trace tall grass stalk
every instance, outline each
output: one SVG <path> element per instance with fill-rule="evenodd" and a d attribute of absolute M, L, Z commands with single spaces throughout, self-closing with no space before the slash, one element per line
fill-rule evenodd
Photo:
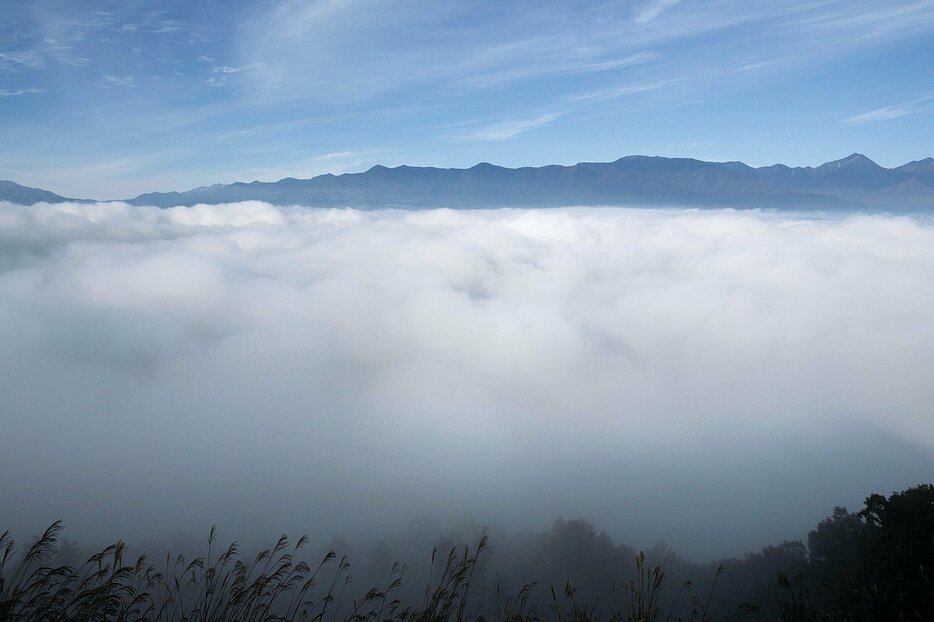
<path fill-rule="evenodd" d="M 470 610 L 470 592 L 479 556 L 489 547 L 486 535 L 473 548 L 451 549 L 439 574 L 434 572 L 439 552 L 434 550 L 424 596 L 419 607 L 404 606 L 398 596 L 407 567 L 394 563 L 383 589 L 372 588 L 361 598 L 345 604 L 344 597 L 351 580 L 350 563 L 330 550 L 314 567 L 297 558 L 308 539 L 303 536 L 292 545 L 284 534 L 271 549 L 263 550 L 251 559 L 243 556 L 236 541 L 217 553 L 217 530 L 212 526 L 204 556 L 188 560 L 182 555 L 167 555 L 160 569 L 141 556 L 129 561 L 127 544 L 118 541 L 91 556 L 79 566 L 56 565 L 61 522 L 53 523 L 32 545 L 19 552 L 9 531 L 0 535 L 0 622 L 44 620 L 139 622 L 299 621 L 314 622 L 483 622 L 483 609 Z M 610 622 L 658 622 L 662 611 L 658 601 L 666 574 L 658 567 L 646 566 L 644 552 L 636 557 L 636 578 L 625 583 L 627 609 L 610 611 Z M 553 588 L 551 610 L 557 622 L 589 622 L 601 619 L 597 607 L 579 603 L 574 586 L 569 581 L 560 600 Z M 512 598 L 496 603 L 496 620 L 504 622 L 536 622 L 540 619 L 530 598 L 536 584 L 527 584 Z M 677 597 L 691 586 L 685 582 Z"/>

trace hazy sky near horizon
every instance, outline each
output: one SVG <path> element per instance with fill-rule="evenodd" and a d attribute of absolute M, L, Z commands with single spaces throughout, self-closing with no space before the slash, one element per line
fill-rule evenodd
<path fill-rule="evenodd" d="M 928 0 L 855 0 L 748 2 L 733 0 L 696 0 L 456 2 L 363 0 L 184 2 L 7 0 L 0 5 L 0 177 L 82 198 L 128 198 L 144 191 L 182 189 L 211 183 L 362 170 L 376 163 L 462 167 L 483 161 L 509 166 L 612 160 L 632 153 L 768 164 L 814 165 L 859 151 L 888 167 L 929 156 L 934 135 L 934 4 Z"/>
<path fill-rule="evenodd" d="M 161 539 L 180 531 L 201 535 L 214 523 L 230 538 L 311 532 L 318 541 L 337 533 L 386 533 L 419 516 L 545 530 L 556 516 L 585 517 L 627 545 L 648 546 L 660 539 L 698 559 L 737 554 L 805 535 L 838 504 L 857 510 L 870 492 L 888 493 L 930 480 L 934 465 L 930 370 L 934 367 L 934 225 L 930 218 L 875 215 L 828 218 L 787 212 L 612 209 L 367 211 L 285 208 L 256 203 L 162 209 L 114 204 L 0 205 L 0 526 L 24 538 L 60 518 L 80 542 Z"/>

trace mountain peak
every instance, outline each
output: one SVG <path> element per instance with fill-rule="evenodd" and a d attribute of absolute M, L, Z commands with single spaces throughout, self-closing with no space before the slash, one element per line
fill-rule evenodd
<path fill-rule="evenodd" d="M 863 154 L 856 152 L 848 156 L 839 160 L 827 162 L 818 168 L 826 170 L 840 170 L 846 168 L 881 168 L 878 164 Z"/>

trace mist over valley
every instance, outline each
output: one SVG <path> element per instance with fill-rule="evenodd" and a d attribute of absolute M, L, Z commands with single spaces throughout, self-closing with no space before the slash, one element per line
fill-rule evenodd
<path fill-rule="evenodd" d="M 921 481 L 934 465 L 929 417 L 932 321 L 934 229 L 929 219 L 871 215 L 833 217 L 753 211 L 605 209 L 369 211 L 290 208 L 254 203 L 157 209 L 116 203 L 3 206 L 0 223 L 4 422 L 6 523 L 20 533 L 63 517 L 77 539 L 99 541 L 117 532 L 134 539 L 200 533 L 212 523 L 240 538 L 274 532 L 375 535 L 421 518 L 542 530 L 557 516 L 588 518 L 620 540 L 645 548 L 662 539 L 695 560 L 742 552 L 799 536 L 838 503 L 856 507 L 867 493 Z"/>

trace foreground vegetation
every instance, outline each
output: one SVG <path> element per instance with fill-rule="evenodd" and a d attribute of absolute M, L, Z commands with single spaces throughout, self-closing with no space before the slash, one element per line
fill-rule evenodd
<path fill-rule="evenodd" d="M 513 588 L 503 574 L 488 577 L 489 542 L 485 535 L 472 547 L 450 547 L 446 556 L 434 552 L 421 588 L 413 588 L 407 567 L 392 563 L 381 585 L 362 593 L 352 585 L 349 560 L 331 550 L 311 562 L 303 558 L 308 539 L 302 537 L 293 544 L 284 536 L 270 549 L 248 557 L 234 545 L 215 551 L 216 533 L 212 528 L 204 556 L 189 559 L 179 554 L 153 564 L 142 555 L 129 560 L 127 546 L 121 541 L 92 555 L 83 563 L 66 563 L 76 556 L 76 545 L 61 537 L 61 524 L 54 523 L 31 545 L 18 550 L 9 532 L 0 535 L 0 620 L 107 620 L 122 621 L 307 620 L 317 622 L 439 622 L 491 620 L 513 622 L 547 619 L 561 621 L 657 622 L 677 619 L 816 621 L 934 620 L 934 485 L 923 485 L 887 496 L 872 494 L 858 514 L 839 507 L 810 533 L 807 542 L 785 542 L 739 560 L 722 560 L 708 567 L 686 563 L 663 546 L 638 554 L 600 534 L 586 521 L 556 521 L 551 531 L 541 536 L 531 562 L 544 584 L 527 583 Z M 683 576 L 692 571 L 702 579 L 698 584 Z"/>

